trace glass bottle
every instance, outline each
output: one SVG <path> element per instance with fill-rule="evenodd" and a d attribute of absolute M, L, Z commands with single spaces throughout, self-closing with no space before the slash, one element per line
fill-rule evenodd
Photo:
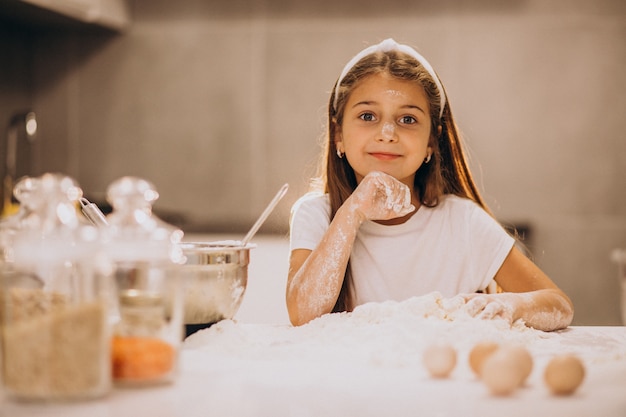
<path fill-rule="evenodd" d="M 117 291 L 117 315 L 113 329 L 112 357 L 114 382 L 120 385 L 141 385 L 170 382 L 174 379 L 176 373 L 178 350 L 182 342 L 182 293 L 180 271 L 183 257 L 179 244 L 183 235 L 182 231 L 164 222 L 152 213 L 152 205 L 159 196 L 153 184 L 143 179 L 134 177 L 123 177 L 110 184 L 107 191 L 107 199 L 114 209 L 107 217 L 108 227 L 104 228 L 106 251 L 112 263 Z"/>
<path fill-rule="evenodd" d="M 83 193 L 72 178 L 58 174 L 45 174 L 41 177 L 16 184 L 15 193 L 22 206 L 14 218 L 7 219 L 5 247 L 5 273 L 2 278 L 2 294 L 0 299 L 2 320 L 2 381 L 4 389 L 10 398 L 25 400 L 68 400 L 98 397 L 108 392 L 111 386 L 110 359 L 110 337 L 107 309 L 107 266 L 98 256 L 98 233 L 96 229 L 83 223 L 76 210 L 76 203 Z"/>

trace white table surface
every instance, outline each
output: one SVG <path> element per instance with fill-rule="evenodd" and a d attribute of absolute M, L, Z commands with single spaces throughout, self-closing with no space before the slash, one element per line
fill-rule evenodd
<path fill-rule="evenodd" d="M 511 396 L 497 397 L 490 394 L 484 385 L 473 376 L 463 354 L 451 378 L 433 380 L 420 366 L 391 366 L 387 363 L 313 360 L 309 357 L 298 361 L 296 346 L 285 359 L 260 355 L 234 354 L 187 343 L 181 352 L 178 378 L 173 384 L 139 389 L 116 388 L 105 398 L 83 402 L 55 404 L 31 404 L 17 403 L 4 398 L 0 398 L 0 417 L 36 416 L 57 417 L 87 416 L 92 417 L 226 416 L 230 417 L 247 416 L 359 416 L 448 416 L 513 417 L 517 416 L 626 417 L 626 327 L 611 327 L 571 327 L 550 337 L 559 339 L 559 346 L 568 351 L 579 354 L 586 366 L 586 379 L 574 395 L 565 397 L 552 396 L 543 382 L 543 371 L 549 357 L 544 352 L 534 352 L 535 365 L 526 385 Z M 270 334 L 279 325 L 247 324 L 248 334 Z"/>

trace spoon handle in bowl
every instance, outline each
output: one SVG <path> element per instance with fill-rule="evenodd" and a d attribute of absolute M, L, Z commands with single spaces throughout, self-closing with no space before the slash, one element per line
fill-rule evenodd
<path fill-rule="evenodd" d="M 242 241 L 242 246 L 245 246 L 252 238 L 273 210 L 278 203 L 286 193 L 288 189 L 288 182 L 281 187 L 281 188 L 263 212 L 249 231 Z"/>

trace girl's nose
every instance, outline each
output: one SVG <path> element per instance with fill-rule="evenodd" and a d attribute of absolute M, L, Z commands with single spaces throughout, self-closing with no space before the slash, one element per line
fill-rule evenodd
<path fill-rule="evenodd" d="M 382 126 L 379 135 L 379 141 L 387 142 L 391 142 L 396 140 L 395 126 L 394 124 L 389 122 L 385 122 Z"/>

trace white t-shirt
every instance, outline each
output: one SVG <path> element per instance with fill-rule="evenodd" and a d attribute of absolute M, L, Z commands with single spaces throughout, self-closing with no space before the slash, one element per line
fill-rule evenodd
<path fill-rule="evenodd" d="M 359 229 L 352 250 L 350 260 L 352 276 L 352 299 L 355 306 L 368 302 L 392 300 L 399 301 L 437 291 L 447 298 L 462 293 L 472 293 L 487 287 L 501 266 L 514 244 L 514 240 L 501 226 L 498 222 L 473 201 L 453 195 L 446 195 L 440 201 L 439 205 L 433 208 L 423 206 L 404 224 L 388 226 L 366 220 Z M 330 224 L 330 205 L 328 195 L 310 193 L 302 197 L 293 205 L 290 229 L 290 249 L 304 249 L 315 250 Z"/>

